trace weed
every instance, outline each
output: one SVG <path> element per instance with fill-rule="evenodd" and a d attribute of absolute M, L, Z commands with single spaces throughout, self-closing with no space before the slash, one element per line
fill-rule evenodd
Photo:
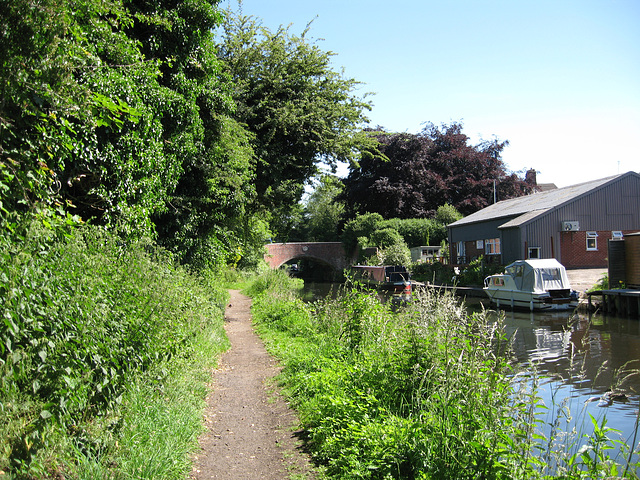
<path fill-rule="evenodd" d="M 8 426 L 0 441 L 0 470 L 22 476 L 40 477 L 57 475 L 80 468 L 92 469 L 119 451 L 126 451 L 123 434 L 131 426 L 126 413 L 131 407 L 132 392 L 142 383 L 147 385 L 143 399 L 155 398 L 149 392 L 157 390 L 165 403 L 171 371 L 187 359 L 193 361 L 197 346 L 206 337 L 209 351 L 219 351 L 226 345 L 221 325 L 226 292 L 206 278 L 197 278 L 172 263 L 169 257 L 146 242 L 127 244 L 97 228 L 83 227 L 62 238 L 48 237 L 46 231 L 35 227 L 18 243 L 12 244 L 10 253 L 0 253 L 0 313 L 4 321 L 0 326 L 0 424 Z M 162 419 L 162 410 L 156 410 L 156 419 Z M 119 468 L 126 463 L 120 459 L 117 464 Z"/>
<path fill-rule="evenodd" d="M 539 388 L 544 379 L 533 370 L 526 374 L 515 370 L 501 318 L 496 321 L 484 311 L 471 314 L 451 295 L 428 290 L 416 294 L 412 305 L 395 313 L 380 303 L 372 292 L 346 288 L 339 296 L 303 305 L 286 293 L 287 281 L 265 281 L 254 301 L 254 320 L 269 349 L 286 364 L 280 378 L 307 431 L 309 445 L 317 462 L 325 467 L 328 477 L 380 479 L 395 478 L 452 478 L 459 479 L 546 478 L 582 479 L 618 476 L 636 478 L 632 447 L 626 447 L 626 465 L 618 465 L 609 454 L 618 441 L 604 419 L 592 421 L 576 432 L 568 400 L 552 396 L 552 406 L 546 407 L 540 399 Z M 582 368 L 576 361 L 577 373 Z M 540 433 L 548 426 L 547 435 Z"/>

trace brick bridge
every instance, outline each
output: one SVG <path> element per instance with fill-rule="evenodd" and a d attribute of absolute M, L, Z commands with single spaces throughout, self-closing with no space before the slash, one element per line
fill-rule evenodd
<path fill-rule="evenodd" d="M 354 262 L 347 258 L 342 242 L 296 242 L 294 243 L 272 243 L 266 245 L 267 253 L 264 258 L 271 268 L 275 269 L 287 262 L 294 259 L 308 258 L 330 266 L 334 271 L 341 272 Z"/>

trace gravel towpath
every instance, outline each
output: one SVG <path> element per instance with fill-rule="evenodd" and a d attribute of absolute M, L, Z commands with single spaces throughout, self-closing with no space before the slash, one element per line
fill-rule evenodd
<path fill-rule="evenodd" d="M 279 373 L 278 362 L 268 354 L 262 342 L 252 328 L 250 307 L 251 299 L 235 290 L 230 290 L 231 298 L 225 314 L 225 328 L 232 347 L 222 356 L 219 367 L 214 373 L 212 390 L 207 400 L 208 406 L 205 413 L 206 431 L 200 438 L 200 450 L 195 457 L 192 478 L 196 480 L 223 479 L 227 480 L 261 479 L 315 479 L 309 457 L 302 451 L 297 417 L 277 390 L 273 377 Z"/>

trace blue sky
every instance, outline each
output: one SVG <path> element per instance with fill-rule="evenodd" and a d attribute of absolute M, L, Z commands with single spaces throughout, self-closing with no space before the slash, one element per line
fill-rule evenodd
<path fill-rule="evenodd" d="M 386 0 L 242 0 L 242 14 L 258 17 L 268 29 L 291 24 L 291 33 L 298 34 L 313 20 L 309 34 L 323 50 L 335 52 L 334 66 L 364 84 L 358 93 L 372 92 L 373 109 L 369 114 L 372 126 L 381 125 L 390 131 L 418 133 L 425 122 L 441 123 L 461 122 L 474 145 L 482 139 L 509 140 L 502 157 L 509 171 L 519 172 L 535 167 L 539 183 L 554 183 L 560 187 L 640 169 L 640 0 Z M 220 6 L 238 8 L 238 0 L 223 0 Z"/>

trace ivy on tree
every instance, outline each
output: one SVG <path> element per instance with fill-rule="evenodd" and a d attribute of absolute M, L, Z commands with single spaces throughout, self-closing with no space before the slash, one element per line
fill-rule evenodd
<path fill-rule="evenodd" d="M 193 0 L 189 2 L 130 0 L 18 0 L 0 3 L 0 174 L 0 223 L 10 230 L 34 212 L 50 211 L 56 206 L 127 237 L 150 236 L 174 252 L 181 261 L 208 266 L 228 261 L 233 262 L 260 247 L 267 229 L 264 223 L 253 217 L 246 207 L 254 198 L 252 152 L 246 129 L 230 116 L 234 108 L 230 85 L 215 51 L 213 31 L 222 19 L 217 0 Z"/>

